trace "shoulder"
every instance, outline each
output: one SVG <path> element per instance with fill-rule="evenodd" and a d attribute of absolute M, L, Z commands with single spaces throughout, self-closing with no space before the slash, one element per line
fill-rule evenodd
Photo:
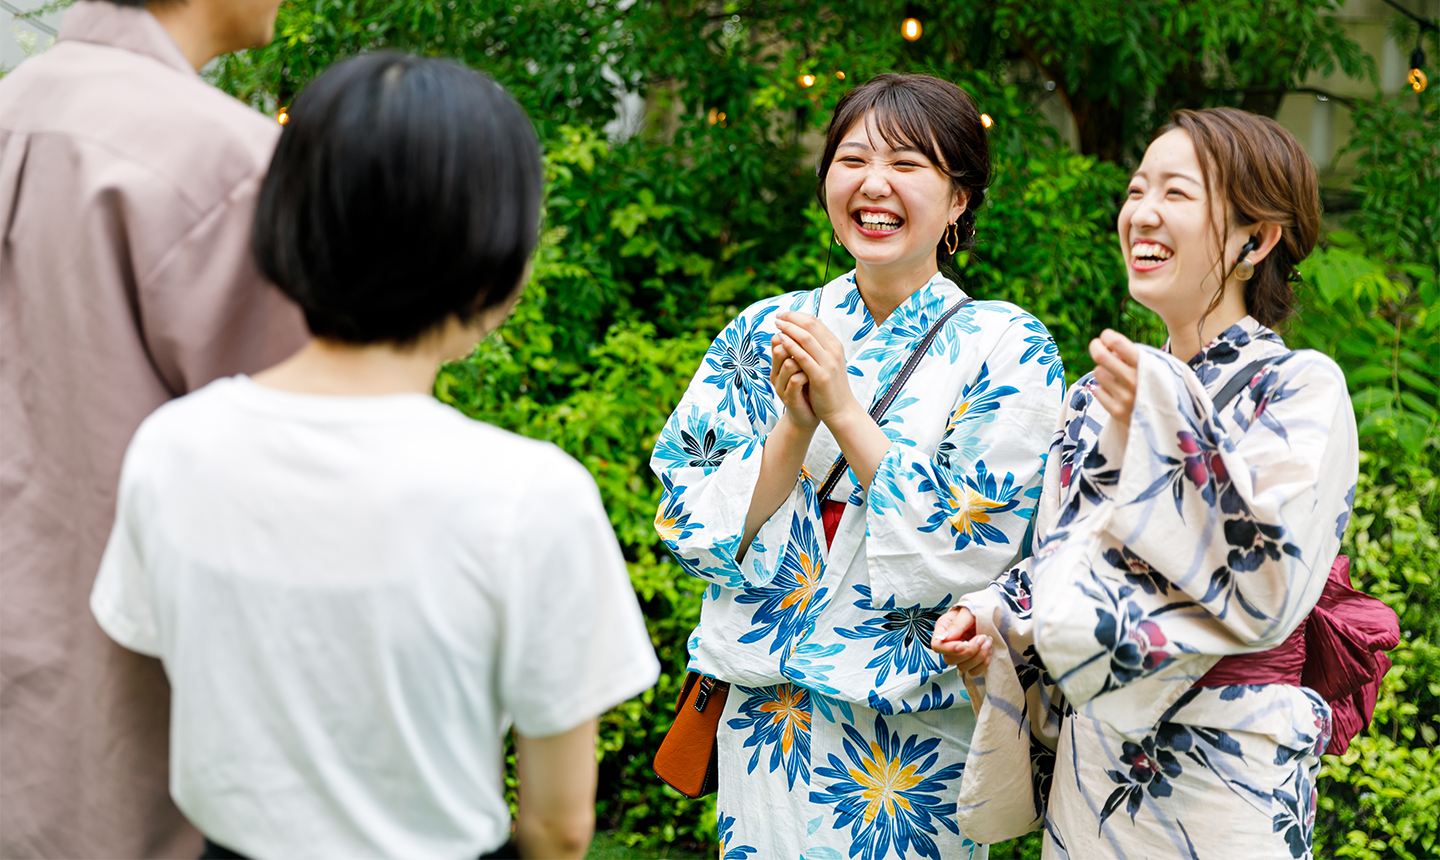
<path fill-rule="evenodd" d="M 430 408 L 432 421 L 437 431 L 437 448 L 443 449 L 442 455 L 453 464 L 451 470 L 464 486 L 487 487 L 492 491 L 516 497 L 540 495 L 553 502 L 598 493 L 594 479 L 581 463 L 552 442 L 535 439 L 469 417 L 436 400 Z"/>
<path fill-rule="evenodd" d="M 1342 401 L 1349 406 L 1348 386 L 1343 371 L 1331 357 L 1317 350 L 1301 349 L 1280 357 L 1265 368 L 1254 383 L 1252 398 L 1258 402 L 1298 396 L 1311 399 Z"/>
<path fill-rule="evenodd" d="M 1017 329 L 1026 329 L 1049 338 L 1049 331 L 1040 320 L 1015 304 L 1000 300 L 973 300 L 970 306 L 975 309 L 973 313 L 976 320 L 1002 330 Z"/>
<path fill-rule="evenodd" d="M 995 300 L 975 300 L 947 324 L 947 329 L 954 327 L 972 337 L 980 335 L 992 351 L 1008 344 L 1021 351 L 1034 347 L 1054 349 L 1054 341 L 1047 328 L 1038 318 L 1010 302 Z"/>
<path fill-rule="evenodd" d="M 80 156 L 127 164 L 141 171 L 149 183 L 159 182 L 203 212 L 226 201 L 238 185 L 263 176 L 280 131 L 277 123 L 197 77 L 172 69 L 156 60 L 124 50 L 80 42 L 62 42 L 47 53 L 26 62 L 0 82 L 0 112 L 5 130 L 69 143 Z"/>

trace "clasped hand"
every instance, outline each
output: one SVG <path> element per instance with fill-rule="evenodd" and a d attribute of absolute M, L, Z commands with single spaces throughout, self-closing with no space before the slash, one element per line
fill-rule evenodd
<path fill-rule="evenodd" d="M 937 619 L 930 643 L 930 648 L 939 654 L 946 663 L 956 667 L 963 673 L 982 675 L 988 667 L 993 654 L 993 641 L 989 635 L 979 634 L 975 618 L 969 609 L 957 606 Z"/>
<path fill-rule="evenodd" d="M 847 363 L 842 344 L 815 316 L 798 312 L 783 312 L 777 315 L 777 332 L 771 343 L 772 359 L 770 381 L 785 405 L 789 420 L 803 430 L 813 430 L 822 422 L 830 422 L 860 407 L 850 388 Z"/>

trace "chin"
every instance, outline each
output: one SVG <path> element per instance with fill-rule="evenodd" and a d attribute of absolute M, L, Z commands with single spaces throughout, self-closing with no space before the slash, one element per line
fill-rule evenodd
<path fill-rule="evenodd" d="M 1149 280 L 1136 279 L 1133 275 L 1128 281 L 1128 291 L 1131 298 L 1146 308 L 1157 313 L 1162 313 L 1162 309 L 1165 303 L 1166 285 L 1161 285 Z"/>

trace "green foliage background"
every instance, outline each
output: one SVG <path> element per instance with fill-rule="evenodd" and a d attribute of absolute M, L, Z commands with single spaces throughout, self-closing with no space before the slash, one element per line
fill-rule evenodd
<path fill-rule="evenodd" d="M 560 445 L 590 468 L 600 486 L 665 669 L 658 687 L 603 717 L 599 817 L 608 842 L 651 857 L 715 851 L 713 798 L 691 802 L 658 783 L 649 768 L 683 675 L 685 640 L 699 613 L 699 582 L 682 576 L 650 526 L 660 493 L 646 463 L 655 437 L 718 329 L 748 303 L 767 295 L 813 287 L 850 266 L 814 200 L 815 137 L 844 89 L 883 71 L 929 71 L 958 82 L 992 118 L 993 184 L 979 223 L 980 245 L 958 263 L 961 284 L 978 297 L 1010 299 L 1042 317 L 1060 345 L 1071 380 L 1087 370 L 1085 343 L 1106 325 L 1156 345 L 1164 335 L 1153 316 L 1127 301 L 1113 229 L 1127 168 L 1172 107 L 1232 104 L 1269 112 L 1314 69 L 1374 77 L 1373 62 L 1345 37 L 1329 0 L 1136 0 L 828 4 L 675 0 L 310 0 L 284 4 L 273 45 L 225 60 L 212 74 L 218 84 L 271 113 L 337 58 L 384 47 L 454 57 L 499 79 L 534 118 L 547 153 L 549 186 L 543 242 L 529 289 L 510 324 L 437 379 L 436 396 L 477 418 Z M 1404 635 L 1372 726 L 1343 757 L 1326 757 L 1320 788 L 1317 857 L 1434 857 L 1440 794 L 1440 536 L 1440 411 L 1440 247 L 1440 113 L 1432 90 L 1420 97 L 1362 102 L 1354 111 L 1358 209 L 1329 218 L 1330 234 L 1305 266 L 1304 310 L 1291 330 L 1291 344 L 1325 350 L 1346 368 L 1362 432 L 1362 476 L 1345 549 L 1355 560 L 1355 581 L 1400 612 Z M 1080 131 L 1080 155 L 1064 146 L 1036 109 L 1048 78 L 1066 98 Z M 644 113 L 610 138 L 601 129 L 616 118 L 620 88 L 645 98 Z M 897 22 L 913 11 L 925 20 L 926 34 L 913 45 L 900 39 Z M 1034 835 L 994 849 L 993 857 L 1039 856 Z"/>

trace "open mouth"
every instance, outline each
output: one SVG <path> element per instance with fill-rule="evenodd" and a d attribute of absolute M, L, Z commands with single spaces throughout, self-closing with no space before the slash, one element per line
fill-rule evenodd
<path fill-rule="evenodd" d="M 1164 265 L 1174 256 L 1174 252 L 1166 246 L 1154 242 L 1140 241 L 1132 244 L 1131 253 L 1131 268 L 1136 271 L 1152 271 Z"/>
<path fill-rule="evenodd" d="M 869 210 L 863 209 L 852 212 L 851 217 L 861 234 L 868 237 L 877 238 L 891 235 L 897 232 L 903 226 L 904 220 L 893 213 L 882 210 Z"/>

